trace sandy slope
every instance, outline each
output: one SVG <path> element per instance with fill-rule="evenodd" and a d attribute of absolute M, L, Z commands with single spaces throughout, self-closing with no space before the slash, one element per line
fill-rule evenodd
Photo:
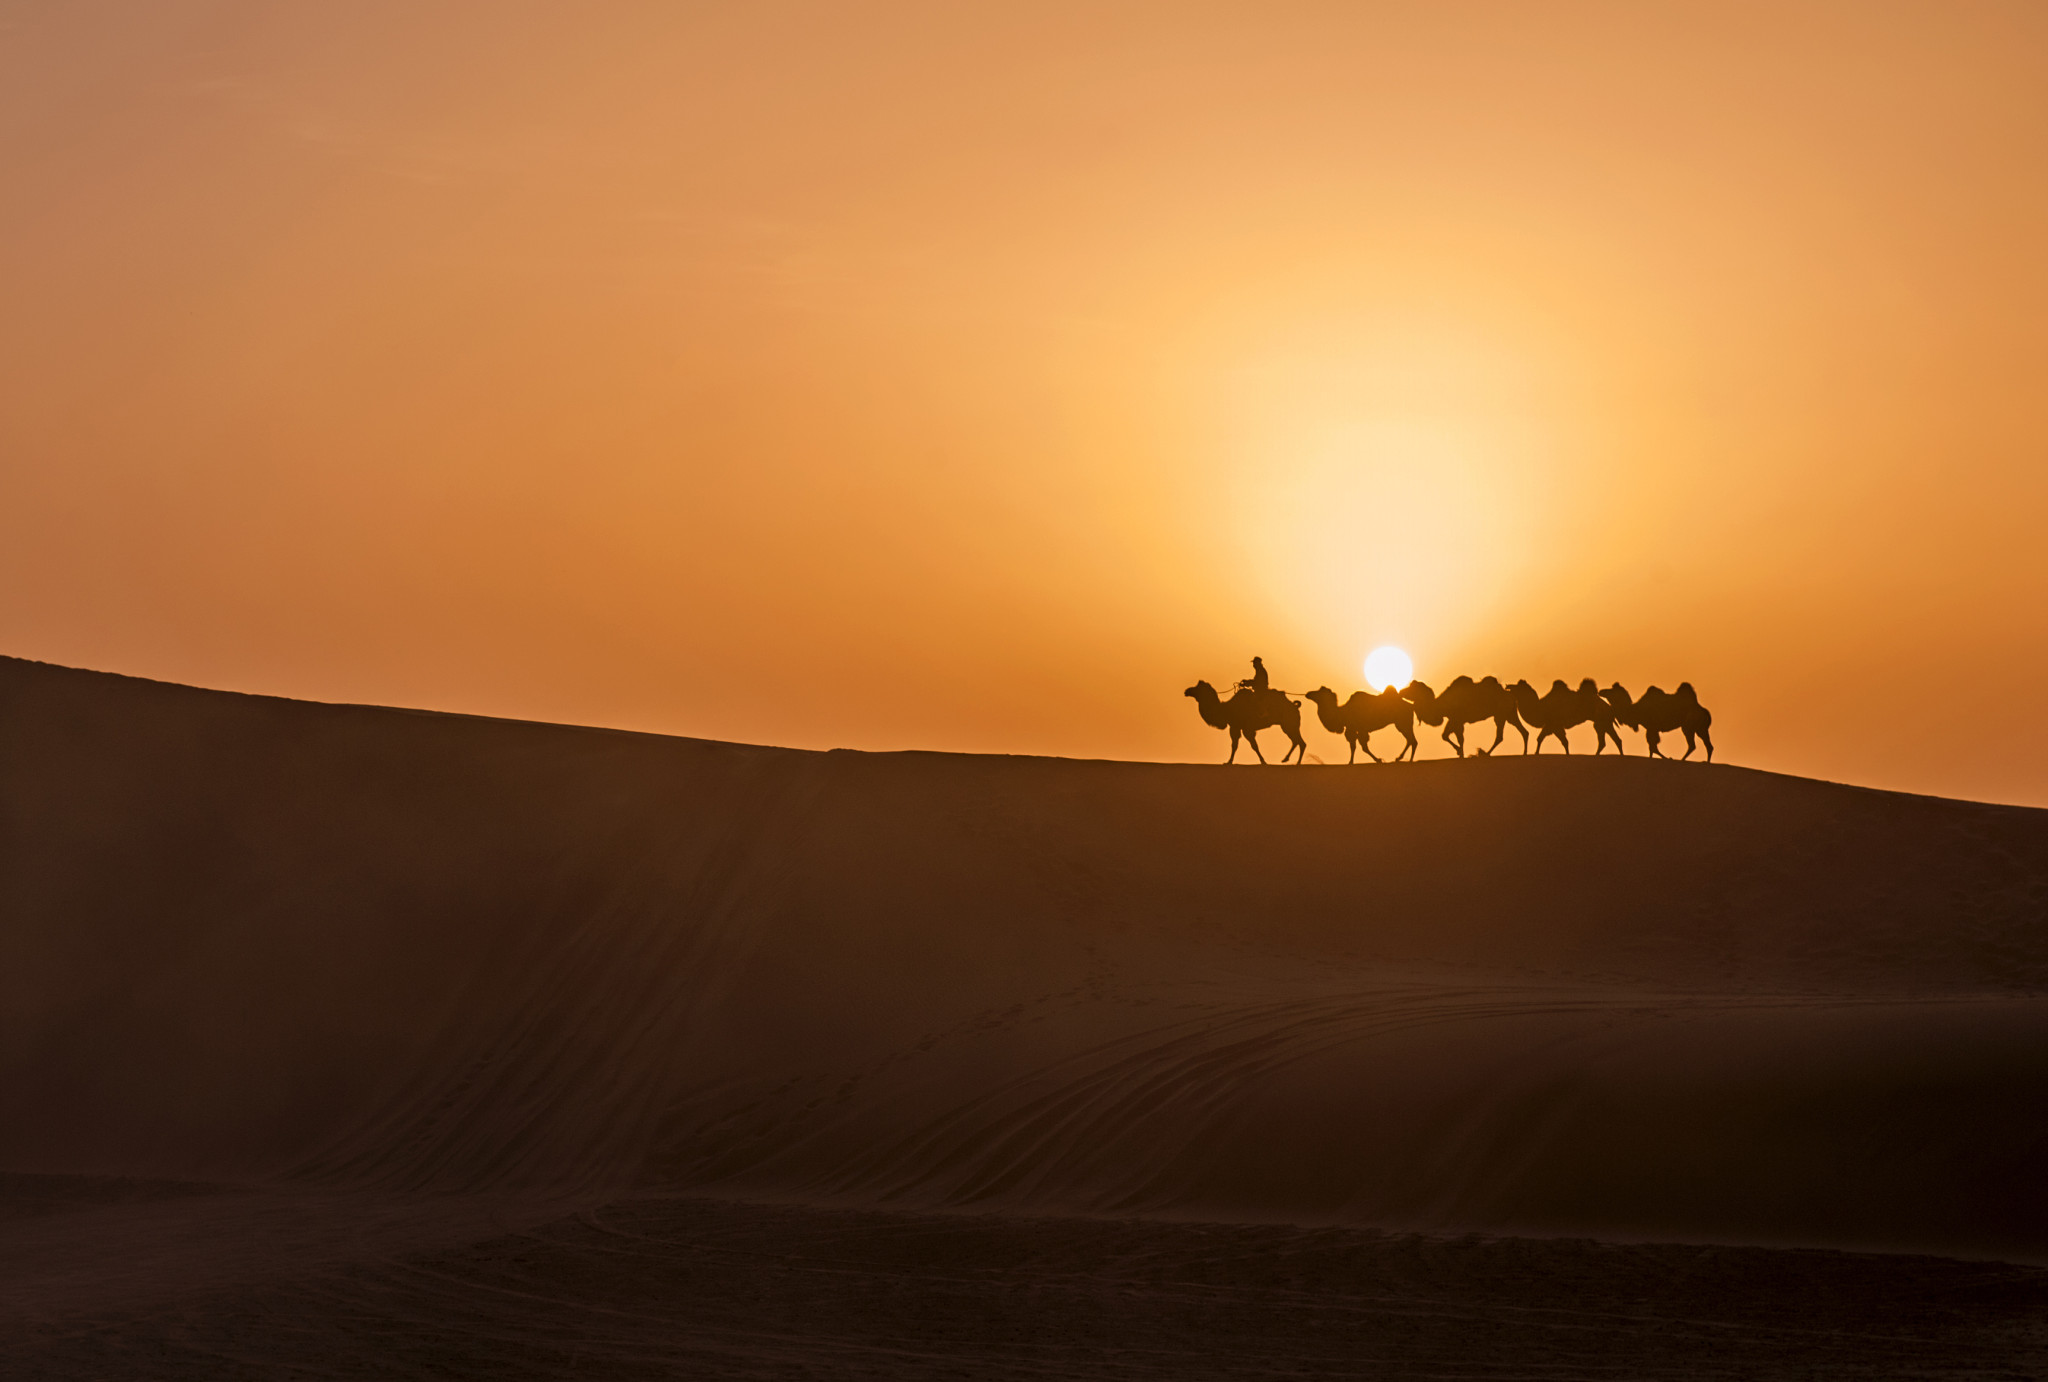
<path fill-rule="evenodd" d="M 0 660 L 0 1170 L 264 1186 L 266 1195 L 485 1195 L 518 1224 L 632 1193 L 707 1194 L 795 1203 L 1873 1248 L 2048 1259 L 2048 812 L 1884 794 L 1722 767 L 1558 757 L 1294 770 L 791 751 L 203 691 Z M 454 1211 L 390 1238 L 425 1251 L 476 1231 Z"/>
<path fill-rule="evenodd" d="M 5 811 L 0 1093 L 21 1116 L 0 1127 L 0 1165 L 214 1180 L 280 1174 L 380 1187 L 733 1187 L 792 1196 L 1497 1229 L 1533 1227 L 2034 1252 L 2048 1250 L 2048 1198 L 2033 1188 L 2048 1131 L 2048 814 L 1886 794 L 1696 765 L 1543 758 L 1292 772 L 928 755 L 817 754 L 212 693 L 10 661 L 0 665 L 0 801 Z"/>

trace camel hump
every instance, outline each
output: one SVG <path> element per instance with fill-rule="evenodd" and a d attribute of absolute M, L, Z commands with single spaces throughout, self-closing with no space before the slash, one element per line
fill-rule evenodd
<path fill-rule="evenodd" d="M 1674 694 L 1697 705 L 1698 701 L 1697 694 L 1692 684 L 1688 681 L 1680 683 Z"/>

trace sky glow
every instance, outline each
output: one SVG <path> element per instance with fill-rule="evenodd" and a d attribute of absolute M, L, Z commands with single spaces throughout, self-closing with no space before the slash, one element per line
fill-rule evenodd
<path fill-rule="evenodd" d="M 1398 639 L 1431 674 L 1698 686 L 1731 762 L 1884 786 L 2048 805 L 2048 721 L 2020 715 L 1986 736 L 1900 731 L 1888 697 L 1900 649 L 1936 641 L 1977 704 L 2030 705 L 2048 674 L 2048 565 L 2037 556 L 2048 478 L 2048 8 L 1502 5 L 665 7 L 615 2 L 498 6 L 113 4 L 26 8 L 0 42 L 0 296 L 0 651 L 205 685 L 792 744 L 1206 760 L 1211 736 L 1178 695 L 1191 679 L 1263 654 L 1277 685 L 1357 690 L 1360 649 Z"/>

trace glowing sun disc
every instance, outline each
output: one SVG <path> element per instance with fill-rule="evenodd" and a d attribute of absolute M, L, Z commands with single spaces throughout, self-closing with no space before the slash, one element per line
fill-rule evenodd
<path fill-rule="evenodd" d="M 1413 664 L 1408 654 L 1397 646 L 1383 646 L 1373 650 L 1365 659 L 1363 668 L 1366 679 L 1376 693 L 1388 686 L 1405 687 L 1413 678 Z"/>

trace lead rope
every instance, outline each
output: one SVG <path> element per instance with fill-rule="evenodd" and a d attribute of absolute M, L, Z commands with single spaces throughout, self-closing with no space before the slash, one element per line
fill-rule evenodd
<path fill-rule="evenodd" d="M 1244 685 L 1244 679 L 1236 679 L 1225 682 L 1211 683 L 1222 687 L 1218 695 L 1244 689 L 1251 689 Z M 1307 693 L 1303 691 L 1296 691 L 1278 687 L 1269 686 L 1268 690 L 1275 690 L 1286 696 L 1306 699 Z"/>

